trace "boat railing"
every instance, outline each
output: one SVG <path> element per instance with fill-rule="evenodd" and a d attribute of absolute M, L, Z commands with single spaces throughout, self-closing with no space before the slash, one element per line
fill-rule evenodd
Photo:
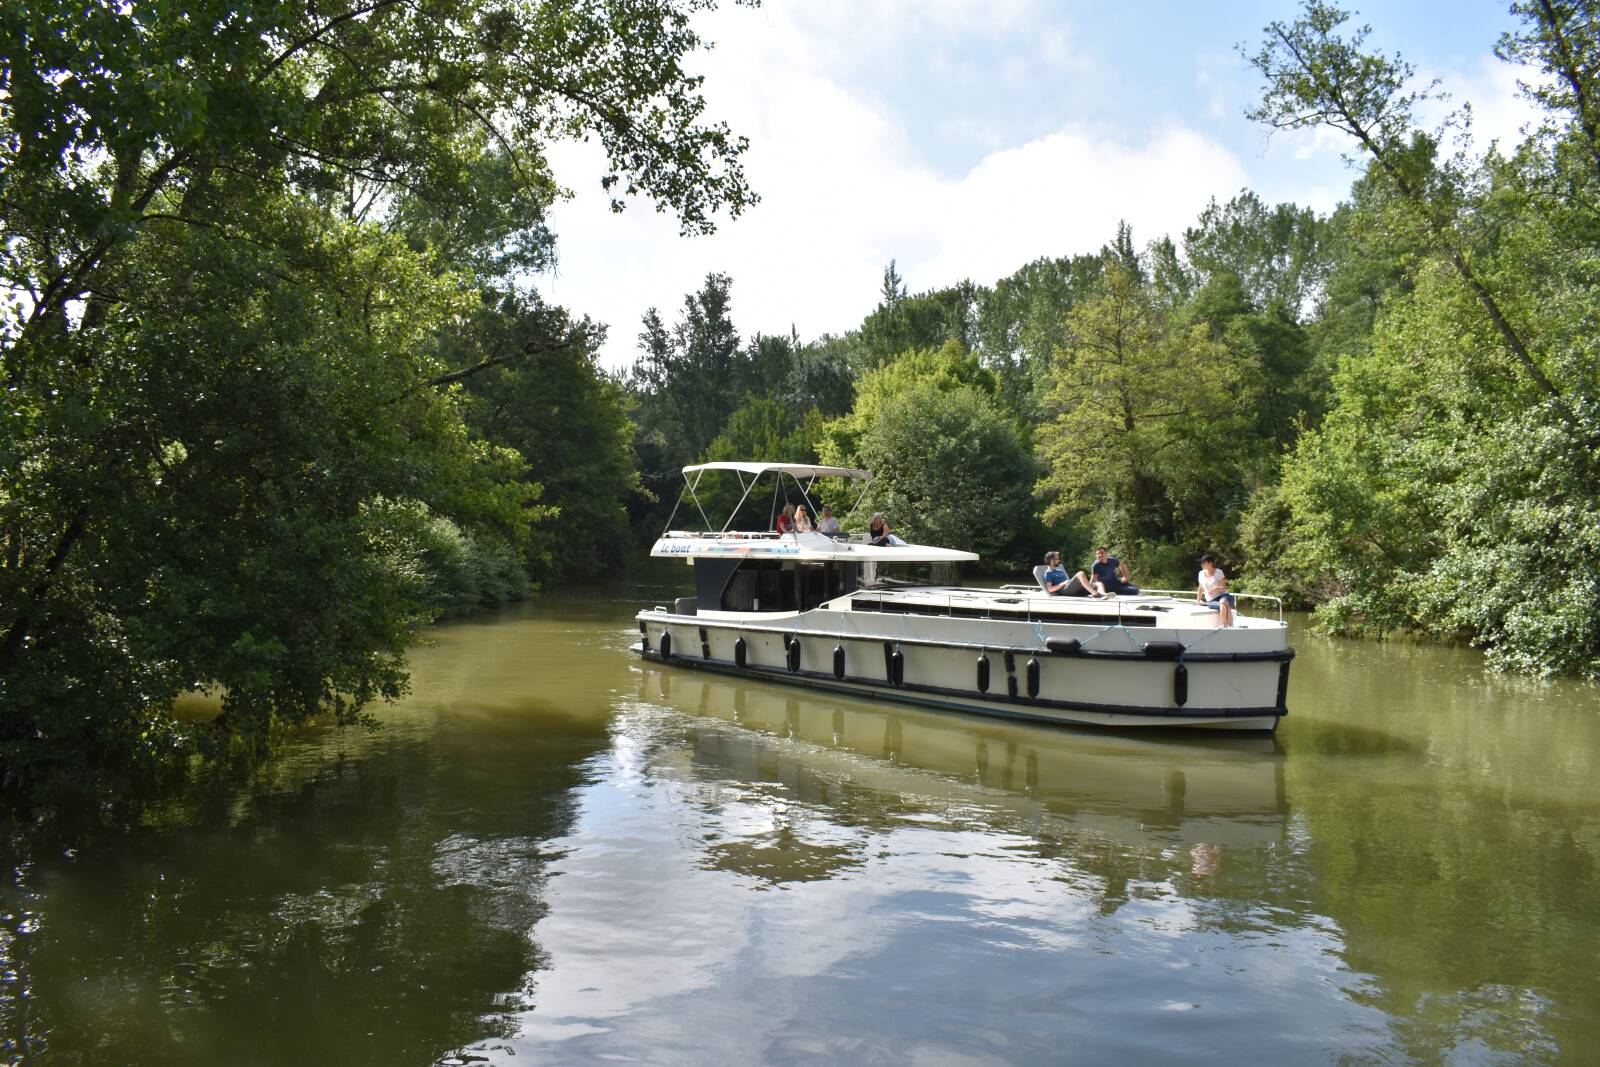
<path fill-rule="evenodd" d="M 664 539 L 772 540 L 791 535 L 772 530 L 754 531 L 701 531 L 669 530 L 662 535 Z M 870 541 L 866 532 L 856 531 L 855 532 L 821 535 L 842 543 L 865 544 Z"/>
<path fill-rule="evenodd" d="M 1268 602 L 1272 605 L 1279 623 L 1285 621 L 1281 597 L 1263 594 L 1233 592 L 1234 597 L 1238 600 L 1256 600 Z M 1193 600 L 1194 590 L 1184 590 L 1141 587 L 1141 596 L 1166 596 L 1179 600 Z M 1041 592 L 1037 584 L 1009 583 L 997 587 L 1000 591 L 1022 594 L 1037 594 Z M 1114 607 L 1120 620 L 1124 605 L 1138 602 L 1126 600 L 1122 597 L 1114 597 L 1097 603 L 1108 609 Z M 1031 606 L 1028 617 L 1032 618 Z"/>
<path fill-rule="evenodd" d="M 775 531 L 687 531 L 678 530 L 666 532 L 663 536 L 668 539 L 732 539 L 736 540 L 745 539 L 776 539 L 783 535 Z"/>
<path fill-rule="evenodd" d="M 1282 598 L 1270 595 L 1237 592 L 1229 591 L 1237 600 L 1257 600 L 1269 602 L 1274 606 L 1279 623 L 1284 622 Z M 1141 587 L 1141 595 L 1164 595 L 1179 599 L 1192 599 L 1196 593 L 1193 589 L 1185 590 L 1162 589 Z"/>

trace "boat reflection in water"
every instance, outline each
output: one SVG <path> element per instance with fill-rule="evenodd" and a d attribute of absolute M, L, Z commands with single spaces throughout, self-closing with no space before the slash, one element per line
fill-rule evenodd
<path fill-rule="evenodd" d="M 1182 867 L 1204 876 L 1218 849 L 1260 850 L 1282 840 L 1288 822 L 1282 759 L 1272 738 L 1216 736 L 1150 739 L 1076 731 L 790 693 L 773 687 L 685 673 L 641 664 L 641 697 L 700 719 L 738 724 L 739 729 L 690 722 L 690 736 L 676 754 L 661 754 L 660 772 L 678 760 L 685 779 L 780 783 L 790 800 L 831 810 L 841 824 L 902 820 L 930 812 L 1022 833 L 1052 851 L 1079 852 L 1077 845 L 1111 843 L 1119 853 L 1165 854 L 1164 867 Z M 799 870 L 807 863 L 797 854 L 783 872 L 766 869 L 775 880 L 810 880 L 827 874 Z M 848 859 L 825 846 L 829 856 L 812 856 L 824 868 Z M 763 862 L 775 861 L 776 841 L 769 839 Z"/>

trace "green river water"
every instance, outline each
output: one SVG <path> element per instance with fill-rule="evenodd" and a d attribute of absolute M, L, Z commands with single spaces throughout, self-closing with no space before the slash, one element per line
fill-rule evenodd
<path fill-rule="evenodd" d="M 1296 619 L 1288 716 L 1273 739 L 1108 736 L 840 699 L 645 665 L 630 654 L 636 609 L 679 591 L 647 580 L 629 587 L 559 595 L 437 630 L 414 657 L 414 691 L 375 734 L 327 729 L 297 738 L 269 769 L 200 781 L 118 826 L 78 818 L 4 824 L 7 876 L 0 890 L 0 1025 L 7 1062 L 77 1064 L 489 1064 L 1600 1063 L 1600 689 L 1488 676 L 1472 651 L 1317 639 Z"/>

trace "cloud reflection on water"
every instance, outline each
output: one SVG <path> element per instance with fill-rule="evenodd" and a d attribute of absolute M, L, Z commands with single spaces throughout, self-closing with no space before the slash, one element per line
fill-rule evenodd
<path fill-rule="evenodd" d="M 639 697 L 619 701 L 609 768 L 584 794 L 535 935 L 551 961 L 513 1045 L 521 1055 L 579 1063 L 621 1057 L 663 1062 L 782 1062 L 818 1058 L 857 1062 L 1014 1062 L 1058 1055 L 1068 1031 L 1102 1054 L 1148 1055 L 1180 1014 L 1185 1033 L 1240 1023 L 1265 1000 L 1306 1019 L 1308 1031 L 1382 1029 L 1382 1021 L 1347 1003 L 1330 1014 L 1326 983 L 1346 984 L 1333 931 L 1315 926 L 1276 928 L 1232 868 L 1254 869 L 1285 846 L 1289 817 L 1280 756 L 1269 739 L 1164 741 L 1085 734 L 851 703 L 641 666 Z M 1202 1008 L 1181 1013 L 1164 1011 L 1167 1001 Z"/>

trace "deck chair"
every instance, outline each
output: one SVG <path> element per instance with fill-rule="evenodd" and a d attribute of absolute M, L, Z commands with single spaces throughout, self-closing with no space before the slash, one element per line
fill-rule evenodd
<path fill-rule="evenodd" d="M 1049 592 L 1045 584 L 1045 575 L 1049 569 L 1047 565 L 1041 564 L 1033 567 L 1033 574 L 1040 589 L 1043 591 Z"/>

